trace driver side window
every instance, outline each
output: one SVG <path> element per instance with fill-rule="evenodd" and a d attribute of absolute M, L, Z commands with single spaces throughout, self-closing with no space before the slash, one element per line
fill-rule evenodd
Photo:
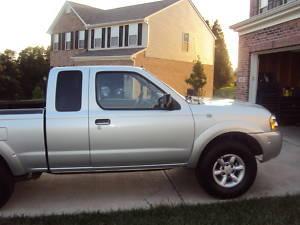
<path fill-rule="evenodd" d="M 160 109 L 158 104 L 159 100 L 165 93 L 157 87 L 155 85 L 138 74 L 133 72 L 99 72 L 96 76 L 96 94 L 97 102 L 100 107 L 104 109 L 121 109 L 125 110 L 128 109 L 147 110 Z"/>

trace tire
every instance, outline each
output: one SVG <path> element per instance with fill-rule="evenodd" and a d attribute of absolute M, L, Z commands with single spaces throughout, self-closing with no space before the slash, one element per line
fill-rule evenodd
<path fill-rule="evenodd" d="M 15 181 L 14 183 L 14 178 L 11 173 L 11 172 L 6 165 L 1 159 L 0 161 L 0 208 L 2 208 L 7 202 L 10 198 L 13 193 L 14 189 Z"/>
<path fill-rule="evenodd" d="M 203 156 L 199 162 L 196 172 L 198 180 L 207 193 L 217 198 L 226 199 L 235 198 L 245 193 L 252 185 L 255 180 L 257 173 L 257 165 L 255 157 L 249 148 L 243 144 L 235 141 L 227 141 L 220 141 L 211 146 L 207 153 Z"/>

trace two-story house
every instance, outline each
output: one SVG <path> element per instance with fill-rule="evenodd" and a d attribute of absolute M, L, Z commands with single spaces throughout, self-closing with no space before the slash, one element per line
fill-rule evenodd
<path fill-rule="evenodd" d="M 293 124 L 300 123 L 300 0 L 250 0 L 250 18 L 232 26 L 233 29 L 239 33 L 239 57 L 237 87 L 237 98 L 241 100 L 262 104 L 278 116 L 283 123 Z"/>
<path fill-rule="evenodd" d="M 190 76 L 195 61 L 199 58 L 203 64 L 208 80 L 207 84 L 204 89 L 205 96 L 212 96 L 213 90 L 213 77 L 215 37 L 203 18 L 191 0 L 164 0 L 119 8 L 104 10 L 72 2 L 67 1 L 62 8 L 53 22 L 48 31 L 51 36 L 51 66 L 90 65 L 132 65 L 142 67 L 173 87 L 182 94 L 186 94 L 188 87 L 184 80 Z"/>

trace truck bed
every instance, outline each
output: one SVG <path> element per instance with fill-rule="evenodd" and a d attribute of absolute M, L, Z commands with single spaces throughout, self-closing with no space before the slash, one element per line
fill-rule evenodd
<path fill-rule="evenodd" d="M 42 100 L 29 100 L 11 101 L 0 101 L 0 110 L 16 110 L 27 109 L 25 110 L 32 109 L 41 109 L 45 108 L 46 104 L 45 100 L 41 99 Z"/>

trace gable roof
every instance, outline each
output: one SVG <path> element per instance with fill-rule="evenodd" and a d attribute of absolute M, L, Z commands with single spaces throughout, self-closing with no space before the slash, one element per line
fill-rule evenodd
<path fill-rule="evenodd" d="M 158 1 L 141 4 L 111 9 L 107 10 L 103 10 L 79 4 L 73 2 L 69 2 L 73 8 L 85 22 L 87 24 L 93 25 L 96 24 L 101 24 L 117 22 L 135 20 L 141 20 L 167 7 L 181 0 L 162 0 Z"/>
<path fill-rule="evenodd" d="M 66 7 L 70 7 L 71 9 L 79 18 L 86 27 L 90 25 L 95 25 L 113 23 L 132 21 L 142 20 L 151 15 L 177 2 L 182 0 L 162 0 L 158 1 L 123 7 L 105 10 L 85 5 L 69 1 L 66 1 L 64 5 L 57 16 L 48 30 L 49 34 L 53 28 L 58 21 L 59 17 L 64 13 Z"/>
<path fill-rule="evenodd" d="M 65 11 L 66 7 L 70 7 L 72 11 L 76 14 L 86 28 L 87 30 L 89 26 L 91 26 L 117 23 L 121 22 L 138 21 L 143 20 L 148 17 L 182 0 L 160 0 L 152 2 L 146 3 L 111 9 L 105 10 L 97 8 L 82 4 L 77 3 L 70 1 L 66 1 L 64 5 L 61 9 L 59 13 L 51 25 L 47 32 L 50 33 L 57 22 L 59 18 Z M 191 5 L 199 17 L 203 22 L 210 33 L 216 39 L 211 29 L 207 24 L 205 20 L 197 8 L 193 3 L 192 0 L 187 0 Z"/>

